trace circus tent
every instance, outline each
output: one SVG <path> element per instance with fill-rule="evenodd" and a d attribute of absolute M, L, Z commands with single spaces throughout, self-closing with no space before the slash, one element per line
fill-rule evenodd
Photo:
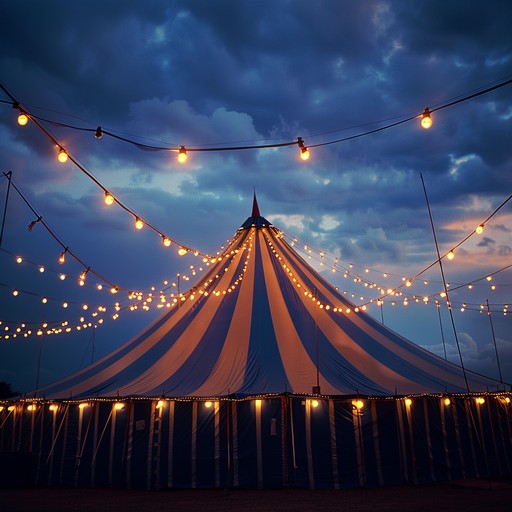
<path fill-rule="evenodd" d="M 205 275 L 185 293 L 175 295 L 172 306 L 148 327 L 102 359 L 18 401 L 0 403 L 0 467 L 10 468 L 0 473 L 0 481 L 25 480 L 41 485 L 116 486 L 156 488 L 237 487 L 282 487 L 331 488 L 425 482 L 512 473 L 511 396 L 504 384 L 470 371 L 431 354 L 359 310 L 320 275 L 285 240 L 281 232 L 260 214 L 255 197 L 251 216 L 242 224 L 222 253 L 212 259 Z"/>
<path fill-rule="evenodd" d="M 242 396 L 283 392 L 302 393 L 320 392 L 327 395 L 389 395 L 434 392 L 494 391 L 498 382 L 469 372 L 436 356 L 397 334 L 357 308 L 316 272 L 284 239 L 280 231 L 260 214 L 257 200 L 254 196 L 252 214 L 241 226 L 224 252 L 215 261 L 204 278 L 187 292 L 176 298 L 171 309 L 121 347 L 94 364 L 39 391 L 40 395 L 50 398 L 101 396 L 165 396 L 218 397 L 231 395 Z"/>

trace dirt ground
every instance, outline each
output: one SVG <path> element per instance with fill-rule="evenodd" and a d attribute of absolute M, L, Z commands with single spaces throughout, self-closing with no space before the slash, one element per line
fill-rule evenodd
<path fill-rule="evenodd" d="M 66 489 L 46 488 L 0 489 L 0 512 L 7 512 L 103 512 L 161 512 L 165 511 L 210 512 L 221 512 L 241 511 L 245 512 L 268 511 L 302 512 L 309 511 L 332 511 L 427 512 L 471 512 L 482 511 L 499 512 L 512 510 L 512 479 L 498 481 L 473 480 L 417 486 L 403 486 L 372 489 L 326 490 L 176 490 L 154 491 L 103 489 Z"/>

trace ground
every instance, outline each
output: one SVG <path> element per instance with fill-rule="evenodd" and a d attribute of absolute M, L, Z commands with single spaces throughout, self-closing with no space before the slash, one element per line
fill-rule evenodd
<path fill-rule="evenodd" d="M 160 512 L 221 512 L 242 511 L 246 512 L 267 511 L 301 512 L 310 511 L 338 511 L 421 512 L 425 511 L 475 512 L 479 511 L 508 512 L 512 509 L 512 479 L 502 480 L 469 480 L 460 482 L 440 483 L 429 485 L 388 487 L 375 489 L 323 490 L 178 490 L 153 491 L 104 489 L 67 489 L 45 488 L 0 489 L 0 511 L 5 512 L 92 512 L 139 512 L 143 511 Z"/>

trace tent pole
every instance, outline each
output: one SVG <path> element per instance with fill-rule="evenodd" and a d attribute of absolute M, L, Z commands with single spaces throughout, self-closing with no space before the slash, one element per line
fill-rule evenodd
<path fill-rule="evenodd" d="M 432 231 L 438 259 L 441 274 L 443 282 L 444 291 L 446 295 L 446 301 L 450 316 L 451 322 L 459 356 L 464 379 L 468 393 L 470 392 L 469 385 L 463 360 L 457 333 L 455 326 L 452 309 L 446 282 L 441 256 L 439 250 L 434 224 L 431 212 L 430 205 L 423 177 L 424 176 L 420 173 L 423 188 Z"/>
<path fill-rule="evenodd" d="M 503 380 L 500 362 L 497 347 L 495 335 L 493 325 L 491 311 L 488 299 L 486 299 L 486 302 L 489 320 L 494 345 L 496 356 L 498 368 L 499 371 L 500 383 L 503 384 Z"/>

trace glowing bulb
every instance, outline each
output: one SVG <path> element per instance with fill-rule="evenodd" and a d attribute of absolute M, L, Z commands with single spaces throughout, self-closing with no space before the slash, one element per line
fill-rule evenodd
<path fill-rule="evenodd" d="M 409 407 L 412 405 L 412 400 L 410 398 L 406 398 L 408 399 L 405 399 L 405 404 L 408 408 Z"/>
<path fill-rule="evenodd" d="M 429 110 L 427 106 L 422 114 L 421 125 L 424 129 L 429 129 L 432 125 L 432 119 Z"/>
<path fill-rule="evenodd" d="M 68 158 L 68 156 L 67 152 L 63 149 L 62 148 L 59 152 L 58 157 L 59 162 L 63 163 L 67 162 Z"/>
<path fill-rule="evenodd" d="M 302 160 L 308 160 L 310 156 L 310 154 L 308 148 L 304 147 L 302 147 L 300 156 Z"/>
<path fill-rule="evenodd" d="M 178 251 L 178 254 L 181 256 L 185 255 L 187 252 L 186 248 L 180 247 Z"/>
<path fill-rule="evenodd" d="M 451 402 L 450 398 L 446 397 L 444 400 L 444 404 L 447 406 L 448 406 L 452 403 Z"/>
<path fill-rule="evenodd" d="M 475 398 L 476 403 L 480 405 L 484 404 L 485 403 L 485 399 L 482 397 L 479 397 Z"/>
<path fill-rule="evenodd" d="M 28 116 L 22 111 L 21 111 L 18 117 L 17 121 L 20 126 L 25 126 L 28 122 Z"/>
<path fill-rule="evenodd" d="M 169 247 L 171 244 L 172 243 L 170 239 L 169 238 L 164 236 L 162 240 L 164 245 L 164 246 Z"/>
<path fill-rule="evenodd" d="M 179 163 L 185 163 L 187 160 L 187 154 L 185 146 L 181 146 L 179 150 L 178 156 L 177 158 Z"/>
<path fill-rule="evenodd" d="M 297 143 L 299 147 L 300 151 L 300 156 L 302 160 L 308 160 L 310 155 L 308 149 L 304 144 L 302 137 L 298 137 L 297 139 Z"/>
<path fill-rule="evenodd" d="M 113 286 L 110 290 L 110 291 L 113 295 L 114 294 L 118 293 L 119 289 L 118 288 L 114 286 L 114 288 Z"/>
<path fill-rule="evenodd" d="M 484 227 L 483 223 L 482 225 L 479 225 L 475 230 L 475 231 L 477 234 L 481 234 L 483 231 Z"/>
<path fill-rule="evenodd" d="M 363 408 L 364 404 L 365 403 L 361 400 L 354 400 L 353 399 L 352 404 L 355 408 L 359 410 Z"/>
<path fill-rule="evenodd" d="M 63 264 L 65 261 L 65 252 L 67 251 L 63 251 L 60 255 L 58 260 L 60 264 Z"/>
<path fill-rule="evenodd" d="M 135 221 L 135 225 L 136 229 L 140 230 L 142 229 L 144 225 L 142 221 L 137 217 Z"/>
<path fill-rule="evenodd" d="M 125 404 L 121 402 L 117 402 L 114 404 L 114 408 L 117 410 L 120 410 L 124 408 Z"/>
<path fill-rule="evenodd" d="M 109 206 L 113 204 L 114 202 L 114 198 L 109 192 L 105 192 L 105 195 L 104 200 L 105 204 Z"/>
<path fill-rule="evenodd" d="M 447 257 L 449 260 L 453 260 L 455 256 L 454 252 L 455 251 L 451 250 L 447 253 Z"/>
<path fill-rule="evenodd" d="M 311 400 L 311 405 L 313 408 L 317 408 L 319 405 L 319 401 L 315 399 L 313 400 Z"/>
<path fill-rule="evenodd" d="M 211 401 L 206 401 L 204 404 L 206 408 L 211 408 L 213 404 L 212 403 Z"/>

